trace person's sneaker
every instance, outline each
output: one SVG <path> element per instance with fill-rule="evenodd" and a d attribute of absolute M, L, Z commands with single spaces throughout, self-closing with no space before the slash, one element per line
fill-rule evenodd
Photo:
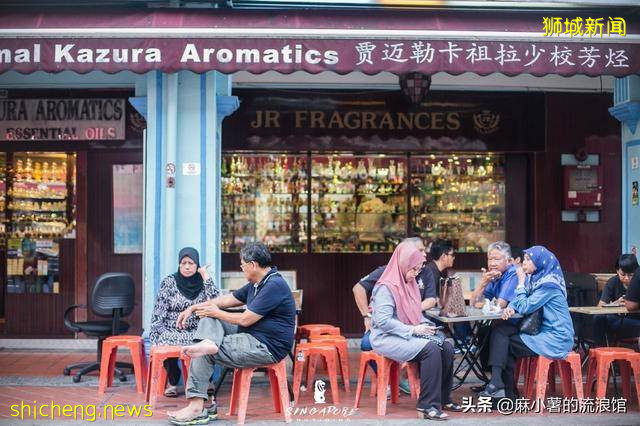
<path fill-rule="evenodd" d="M 407 395 L 410 395 L 411 393 L 410 385 L 408 380 L 406 379 L 402 379 L 399 384 L 399 388 L 401 392 Z"/>
<path fill-rule="evenodd" d="M 200 413 L 192 416 L 186 419 L 179 420 L 171 417 L 168 419 L 171 424 L 178 426 L 186 426 L 205 425 L 209 423 L 210 419 L 207 409 L 202 409 L 204 410 Z"/>
<path fill-rule="evenodd" d="M 454 353 L 455 355 L 459 355 L 462 354 L 462 350 L 457 346 L 455 346 L 454 349 Z"/>
<path fill-rule="evenodd" d="M 177 397 L 178 395 L 178 391 L 177 386 L 169 384 L 166 388 L 164 392 L 164 396 L 169 397 Z"/>
<path fill-rule="evenodd" d="M 210 420 L 216 420 L 218 415 L 217 408 L 217 404 L 215 400 L 212 400 L 210 405 L 207 407 L 205 407 L 208 413 L 209 419 Z"/>

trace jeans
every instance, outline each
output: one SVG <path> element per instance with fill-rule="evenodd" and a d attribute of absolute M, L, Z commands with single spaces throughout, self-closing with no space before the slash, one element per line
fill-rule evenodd
<path fill-rule="evenodd" d="M 598 347 L 607 345 L 607 336 L 608 338 L 609 345 L 613 345 L 615 340 L 636 337 L 640 336 L 640 319 L 630 318 L 612 314 L 607 315 L 597 315 L 594 319 L 594 332 L 593 336 L 596 344 Z"/>
<path fill-rule="evenodd" d="M 360 347 L 362 352 L 371 351 L 372 347 L 370 341 L 370 337 L 371 331 L 369 330 L 365 332 L 365 333 L 362 337 L 361 341 L 361 345 Z M 373 372 L 377 374 L 377 367 L 375 362 L 374 362 L 369 361 L 369 365 L 373 371 Z"/>

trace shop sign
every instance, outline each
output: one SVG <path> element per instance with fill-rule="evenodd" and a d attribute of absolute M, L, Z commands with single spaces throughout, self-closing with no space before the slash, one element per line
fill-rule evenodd
<path fill-rule="evenodd" d="M 409 104 L 400 92 L 348 92 L 296 91 L 288 95 L 286 91 L 239 90 L 235 92 L 241 99 L 240 108 L 223 122 L 223 149 L 243 149 L 385 151 L 485 151 L 520 152 L 544 150 L 544 99 L 537 94 L 434 92 L 428 93 L 426 100 L 419 105 Z"/>
<path fill-rule="evenodd" d="M 0 99 L 0 141 L 26 141 L 87 140 L 85 141 L 125 140 L 125 126 L 126 116 L 125 99 L 97 98 L 83 99 L 71 98 L 69 99 Z"/>
<path fill-rule="evenodd" d="M 242 39 L 128 39 L 96 39 L 48 40 L 34 43 L 24 39 L 2 40 L 0 47 L 0 73 L 12 69 L 26 74 L 35 71 L 56 72 L 67 70 L 83 73 L 96 70 L 112 73 L 129 70 L 140 73 L 156 70 L 170 73 L 182 70 L 188 70 L 200 73 L 215 70 L 225 73 L 244 71 L 259 73 L 270 71 L 289 73 L 300 70 L 312 73 L 332 71 L 342 74 L 356 71 L 374 75 L 382 71 L 400 74 L 417 71 L 429 74 L 444 72 L 455 74 L 471 72 L 483 75 L 498 73 L 513 75 L 524 73 L 540 76 L 548 74 L 570 75 L 583 74 L 592 76 L 609 75 L 620 77 L 640 72 L 640 45 L 634 44 L 553 41 L 549 42 L 481 41 L 421 39 L 416 40 L 342 39 L 325 40 L 307 39 Z"/>

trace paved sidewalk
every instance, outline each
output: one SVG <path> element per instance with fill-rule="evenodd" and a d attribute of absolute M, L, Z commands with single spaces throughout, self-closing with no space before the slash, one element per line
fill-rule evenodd
<path fill-rule="evenodd" d="M 117 417 L 113 420 L 105 421 L 105 406 L 121 405 L 126 407 L 145 406 L 143 395 L 135 393 L 134 377 L 128 376 L 127 382 L 121 383 L 116 379 L 113 387 L 100 397 L 97 392 L 97 375 L 89 375 L 76 385 L 69 377 L 61 375 L 64 366 L 69 363 L 95 359 L 95 353 L 80 352 L 60 353 L 5 350 L 0 350 L 0 425 L 37 425 L 78 424 L 167 425 L 166 411 L 182 407 L 185 403 L 184 395 L 177 398 L 160 397 L 151 417 Z M 332 407 L 330 389 L 325 393 L 327 404 L 315 404 L 312 391 L 301 392 L 301 399 L 293 414 L 294 424 L 325 424 L 346 423 L 362 425 L 405 425 L 426 424 L 417 419 L 415 413 L 415 401 L 408 396 L 401 395 L 398 404 L 392 404 L 389 400 L 386 417 L 380 418 L 375 413 L 375 398 L 369 397 L 369 385 L 365 386 L 360 409 L 353 410 L 359 351 L 352 350 L 350 362 L 352 382 L 352 391 L 347 394 L 340 388 L 341 403 L 332 412 L 316 413 L 323 408 Z M 499 413 L 452 413 L 447 425 L 565 425 L 640 425 L 640 414 L 634 389 L 628 405 L 629 413 L 600 415 L 594 414 L 535 414 L 506 416 Z M 85 415 L 85 422 L 59 419 L 35 420 L 28 414 L 29 419 L 20 420 L 13 416 L 16 405 L 46 405 L 52 403 L 60 406 L 81 404 L 95 406 L 95 421 L 90 423 L 90 416 Z M 270 389 L 264 377 L 256 376 L 252 382 L 247 424 L 258 425 L 282 424 L 282 415 L 273 412 Z M 235 424 L 235 417 L 227 417 L 230 392 L 230 375 L 220 391 L 218 399 L 220 418 L 215 424 Z M 470 381 L 454 392 L 454 400 L 461 402 L 463 397 L 474 395 L 468 387 L 478 382 Z M 119 355 L 119 360 L 127 361 L 130 356 L 125 352 Z M 323 371 L 318 371 L 318 378 L 325 378 Z M 562 387 L 559 382 L 556 387 L 559 393 Z M 608 395 L 614 394 L 612 388 Z"/>

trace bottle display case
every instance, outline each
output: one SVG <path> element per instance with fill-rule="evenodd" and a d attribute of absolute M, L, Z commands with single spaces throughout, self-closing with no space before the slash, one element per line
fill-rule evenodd
<path fill-rule="evenodd" d="M 301 252 L 306 250 L 308 236 L 307 223 L 307 157 L 292 155 L 232 155 L 223 155 L 222 166 L 222 244 L 223 252 L 238 252 L 246 243 L 258 241 L 265 243 L 273 252 Z"/>
<path fill-rule="evenodd" d="M 271 154 L 251 154 L 227 152 L 223 156 L 222 173 L 223 197 L 223 252 L 236 253 L 247 242 L 262 241 L 275 251 L 324 253 L 347 252 L 391 252 L 406 235 L 418 235 L 428 240 L 439 238 L 451 239 L 459 252 L 482 252 L 490 242 L 505 239 L 505 193 L 504 156 L 495 154 L 466 154 L 392 155 L 372 154 L 368 155 L 313 153 L 295 155 Z"/>
<path fill-rule="evenodd" d="M 505 193 L 504 156 L 491 154 L 475 155 L 454 154 L 442 155 L 427 155 L 411 157 L 411 220 L 412 232 L 425 238 L 434 239 L 439 237 L 451 239 L 459 252 L 476 252 L 485 251 L 488 244 L 498 240 L 505 240 Z"/>
<path fill-rule="evenodd" d="M 8 293 L 59 293 L 59 240 L 74 229 L 75 155 L 62 153 L 24 152 L 16 152 L 11 155 L 11 161 L 7 167 L 5 216 L 7 289 Z"/>
<path fill-rule="evenodd" d="M 392 251 L 395 246 L 406 234 L 407 197 L 405 176 L 406 166 L 406 158 L 400 157 L 378 156 L 334 155 L 327 156 L 313 155 L 311 163 L 311 235 L 313 252 L 351 252 Z"/>

